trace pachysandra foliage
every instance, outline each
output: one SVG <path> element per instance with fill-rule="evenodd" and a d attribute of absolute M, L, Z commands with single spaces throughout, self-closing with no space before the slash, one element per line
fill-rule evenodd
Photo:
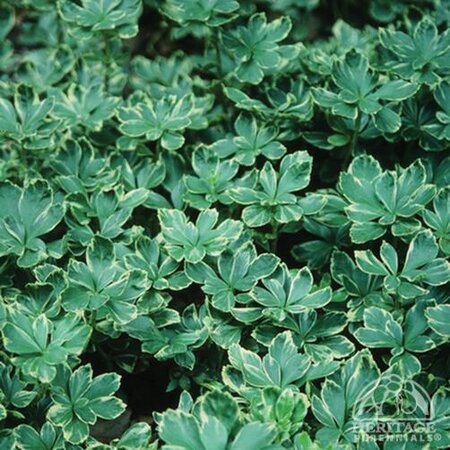
<path fill-rule="evenodd" d="M 344 0 L 13 0 L 0 2 L 0 450 L 406 450 L 450 448 L 449 340 L 450 336 L 450 0 Z"/>

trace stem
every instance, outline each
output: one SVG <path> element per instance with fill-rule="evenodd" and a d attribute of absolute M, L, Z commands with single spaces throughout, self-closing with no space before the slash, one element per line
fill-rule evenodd
<path fill-rule="evenodd" d="M 267 242 L 261 242 L 260 240 L 256 239 L 255 242 L 255 244 L 261 248 L 264 252 L 269 252 L 272 250 L 269 247 L 267 240 L 265 241 Z"/>
<path fill-rule="evenodd" d="M 27 156 L 26 151 L 24 147 L 23 147 L 18 150 L 20 163 L 24 166 L 22 167 L 28 168 L 27 160 Z"/>
<path fill-rule="evenodd" d="M 352 157 L 358 140 L 360 127 L 361 125 L 361 121 L 362 117 L 359 111 L 356 119 L 355 128 L 350 145 L 351 153 Z"/>
<path fill-rule="evenodd" d="M 346 168 L 348 165 L 352 156 L 354 155 L 354 153 L 358 140 L 362 117 L 359 111 L 358 112 L 357 117 L 355 123 L 355 128 L 353 132 L 351 140 L 349 144 L 348 150 L 344 158 L 343 164 L 343 168 Z"/>
<path fill-rule="evenodd" d="M 103 33 L 102 37 L 104 48 L 105 62 L 107 67 L 111 67 L 111 56 L 108 39 L 107 34 Z M 109 91 L 110 83 L 109 84 L 110 79 L 107 75 L 105 78 L 105 86 L 107 91 Z"/>
<path fill-rule="evenodd" d="M 218 68 L 218 74 L 220 78 L 223 78 L 223 70 L 221 54 L 219 44 L 220 36 L 220 32 L 217 28 L 217 30 L 214 37 L 214 44 Z"/>
<path fill-rule="evenodd" d="M 109 48 L 108 38 L 104 32 L 102 36 L 102 37 L 104 48 L 104 53 L 106 62 L 108 67 L 111 60 Z"/>
<path fill-rule="evenodd" d="M 94 331 L 95 329 L 96 321 L 96 317 L 97 313 L 94 309 L 91 314 L 90 321 L 90 326 L 91 326 Z"/>
<path fill-rule="evenodd" d="M 7 363 L 8 364 L 10 364 L 11 359 L 10 358 L 8 354 L 6 352 L 0 351 L 0 359 Z"/>
<path fill-rule="evenodd" d="M 38 399 L 42 399 L 46 397 L 46 395 L 48 388 L 48 384 L 46 383 L 39 383 L 37 389 L 37 393 L 36 398 Z"/>
<path fill-rule="evenodd" d="M 278 233 L 280 225 L 279 223 L 275 221 L 275 222 L 272 223 L 272 236 L 273 236 L 272 240 L 270 244 L 270 252 L 276 254 L 278 243 L 278 239 L 279 233 Z"/>

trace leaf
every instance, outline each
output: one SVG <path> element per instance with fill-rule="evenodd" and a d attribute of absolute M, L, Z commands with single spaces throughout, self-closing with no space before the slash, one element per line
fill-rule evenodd
<path fill-rule="evenodd" d="M 63 0 L 60 9 L 63 19 L 71 25 L 71 31 L 75 37 L 84 39 L 92 36 L 92 32 L 103 32 L 109 30 L 113 30 L 117 32 L 118 36 L 124 39 L 133 37 L 138 33 L 137 21 L 142 11 L 142 4 L 137 0 L 116 0 L 99 3 L 93 0 L 82 0 L 81 5 L 76 3 L 71 0 Z"/>
<path fill-rule="evenodd" d="M 428 351 L 435 347 L 435 343 L 431 336 L 427 335 L 428 327 L 428 323 L 425 316 L 426 306 L 426 301 L 422 300 L 417 302 L 408 312 L 406 315 L 404 329 L 404 346 L 407 351 L 422 353 Z"/>
<path fill-rule="evenodd" d="M 450 264 L 442 258 L 436 258 L 438 254 L 438 246 L 435 239 L 430 230 L 425 230 L 414 237 L 409 246 L 402 272 L 402 275 L 411 281 L 419 277 L 426 283 L 432 285 L 441 285 L 447 283 L 450 279 Z"/>
<path fill-rule="evenodd" d="M 327 288 L 316 290 L 312 289 L 313 280 L 312 275 L 308 268 L 293 271 L 289 271 L 283 264 L 275 273 L 275 277 L 261 280 L 265 288 L 255 287 L 251 293 L 254 301 L 263 307 L 263 314 L 276 320 L 283 320 L 288 313 L 294 314 L 312 309 L 323 307 L 331 300 L 331 291 Z"/>
<path fill-rule="evenodd" d="M 174 96 L 161 99 L 155 103 L 148 97 L 145 103 L 139 103 L 132 107 L 124 107 L 119 109 L 118 116 L 121 123 L 119 128 L 121 132 L 130 137 L 138 137 L 145 136 L 146 139 L 152 141 L 160 140 L 162 147 L 168 150 L 177 150 L 184 144 L 184 138 L 181 133 L 191 124 L 190 116 L 193 112 L 193 99 L 189 96 L 178 98 Z"/>
<path fill-rule="evenodd" d="M 327 378 L 321 387 L 320 394 L 313 394 L 311 403 L 313 414 L 322 426 L 317 433 L 317 438 L 326 445 L 337 442 L 342 438 L 350 437 L 353 429 L 354 413 L 354 407 L 357 400 L 363 399 L 373 391 L 378 384 L 379 376 L 379 371 L 368 350 L 364 350 L 357 353 L 347 361 L 345 365 L 340 371 L 335 373 L 332 378 Z"/>
<path fill-rule="evenodd" d="M 229 348 L 229 356 L 231 365 L 243 373 L 244 378 L 247 383 L 253 386 L 262 387 L 269 385 L 285 387 L 299 379 L 306 373 L 310 365 L 309 358 L 298 353 L 296 347 L 293 342 L 291 332 L 284 332 L 276 337 L 272 342 L 269 348 L 269 354 L 262 359 L 254 353 L 244 349 L 236 344 Z"/>
<path fill-rule="evenodd" d="M 144 422 L 139 422 L 141 423 L 136 423 L 126 430 L 115 446 L 121 449 L 133 450 L 135 449 L 144 447 L 149 445 L 149 441 L 151 437 L 151 429 L 149 425 Z"/>
<path fill-rule="evenodd" d="M 233 155 L 238 163 L 247 166 L 253 165 L 257 157 L 260 155 L 270 159 L 277 159 L 283 156 L 286 151 L 286 147 L 276 140 L 278 133 L 276 127 L 266 127 L 259 124 L 254 116 L 240 114 L 233 125 L 238 136 L 228 140 L 220 140 L 209 147 L 213 150 L 222 158 Z"/>
<path fill-rule="evenodd" d="M 383 133 L 395 133 L 400 129 L 401 125 L 401 119 L 399 115 L 395 111 L 388 107 L 384 107 L 376 113 L 374 122 L 376 127 Z"/>
<path fill-rule="evenodd" d="M 90 337 L 91 329 L 75 315 L 69 314 L 58 320 L 52 322 L 43 314 L 33 318 L 18 310 L 11 310 L 8 321 L 3 330 L 4 345 L 7 350 L 16 355 L 14 360 L 24 373 L 40 380 L 45 383 L 51 382 L 56 377 L 56 367 L 66 361 L 70 355 L 80 355 L 84 349 Z"/>
<path fill-rule="evenodd" d="M 356 261 L 358 266 L 362 271 L 371 275 L 377 275 L 386 276 L 390 274 L 390 273 L 386 268 L 382 262 L 375 257 L 371 251 L 356 251 L 355 253 Z"/>
<path fill-rule="evenodd" d="M 416 93 L 418 89 L 418 85 L 401 80 L 394 80 L 382 85 L 376 92 L 376 96 L 392 101 L 399 101 L 404 100 L 410 97 Z"/>
<path fill-rule="evenodd" d="M 395 236 L 405 236 L 415 234 L 420 228 L 420 223 L 416 223 L 412 218 L 432 200 L 436 193 L 434 185 L 426 184 L 427 177 L 425 168 L 420 160 L 418 160 L 405 169 L 399 168 L 394 171 L 382 171 L 377 161 L 370 156 L 362 155 L 353 160 L 347 173 L 340 173 L 339 188 L 350 203 L 345 209 L 347 215 L 352 224 L 350 231 L 350 235 L 354 243 L 364 243 L 378 238 L 384 235 L 386 228 L 390 227 Z"/>
<path fill-rule="evenodd" d="M 393 348 L 402 347 L 403 343 L 403 332 L 401 326 L 396 322 L 391 314 L 379 308 L 371 307 L 364 310 L 364 326 L 355 331 L 355 337 L 364 345 L 370 348 Z"/>
<path fill-rule="evenodd" d="M 158 215 L 162 230 L 162 234 L 167 252 L 177 261 L 185 260 L 192 263 L 198 263 L 207 255 L 218 256 L 224 251 L 229 243 L 238 238 L 242 231 L 242 225 L 240 222 L 228 219 L 221 223 L 218 227 L 214 228 L 218 220 L 218 214 L 215 209 L 201 211 L 195 223 L 189 222 L 186 216 L 181 211 L 175 210 L 159 210 Z"/>
<path fill-rule="evenodd" d="M 264 71 L 278 66 L 283 63 L 283 51 L 288 46 L 280 46 L 278 42 L 284 40 L 288 34 L 291 28 L 291 20 L 287 17 L 282 17 L 273 21 L 268 24 L 264 13 L 258 13 L 251 16 L 246 26 L 241 26 L 224 35 L 224 44 L 227 50 L 233 57 L 235 68 L 235 73 L 238 79 L 245 83 L 257 84 L 264 78 Z M 297 53 L 292 51 L 290 55 L 292 59 Z"/>
<path fill-rule="evenodd" d="M 203 263 L 199 263 L 194 265 L 190 264 L 186 265 L 186 274 L 193 281 L 203 285 L 202 290 L 206 293 L 212 295 L 212 305 L 219 310 L 229 312 L 234 306 L 238 298 L 240 292 L 247 292 L 256 284 L 258 280 L 271 274 L 275 269 L 279 261 L 274 255 L 268 254 L 264 254 L 257 256 L 254 249 L 246 249 L 235 255 L 227 252 L 223 253 L 217 260 L 217 269 Z"/>
<path fill-rule="evenodd" d="M 434 307 L 430 307 L 425 310 L 425 316 L 427 317 L 429 325 L 433 331 L 444 337 L 448 338 L 450 335 L 450 320 L 449 322 L 450 314 L 450 305 L 439 305 Z"/>
<path fill-rule="evenodd" d="M 125 404 L 113 395 L 119 388 L 120 377 L 114 373 L 107 373 L 93 378 L 92 368 L 88 365 L 84 365 L 72 372 L 66 368 L 62 369 L 55 380 L 52 390 L 53 405 L 49 409 L 47 416 L 51 423 L 62 428 L 64 439 L 73 444 L 79 444 L 85 441 L 89 435 L 88 425 L 92 425 L 96 423 L 98 417 L 110 420 L 119 416 L 125 409 Z"/>
<path fill-rule="evenodd" d="M 183 28 L 177 30 L 179 35 L 183 35 L 189 33 L 196 35 L 203 36 L 208 32 L 209 27 L 217 27 L 231 21 L 236 17 L 235 13 L 239 7 L 239 3 L 234 0 L 226 0 L 222 2 L 198 2 L 191 0 L 186 2 L 179 0 L 169 0 L 163 7 L 162 12 L 182 26 Z"/>
<path fill-rule="evenodd" d="M 162 449 L 177 448 L 188 450 L 225 450 L 229 448 L 237 450 L 266 448 L 274 439 L 276 434 L 271 426 L 267 431 L 267 425 L 262 429 L 263 424 L 259 422 L 251 422 L 243 425 L 238 419 L 238 406 L 235 400 L 228 394 L 218 391 L 212 391 L 198 398 L 192 408 L 192 412 L 188 411 L 176 410 L 167 410 L 161 414 L 157 413 L 155 417 L 158 424 L 159 434 L 167 445 L 163 445 Z M 235 435 L 234 440 L 231 435 L 231 429 Z M 278 447 L 267 447 L 267 449 L 271 448 L 278 449 Z"/>
<path fill-rule="evenodd" d="M 439 244 L 442 251 L 447 255 L 450 253 L 450 236 L 449 232 L 450 228 L 450 188 L 442 188 L 433 201 L 433 211 L 429 210 L 422 211 L 423 217 L 427 225 L 434 230 L 435 235 L 439 240 Z"/>
<path fill-rule="evenodd" d="M 31 403 L 36 396 L 36 392 L 28 390 L 28 385 L 21 381 L 17 373 L 13 373 L 13 368 L 0 363 L 0 396 L 2 399 L 2 403 L 6 408 L 6 406 L 18 408 L 25 408 Z"/>
<path fill-rule="evenodd" d="M 213 203 L 219 201 L 225 203 L 229 203 L 228 194 L 228 187 L 234 177 L 237 173 L 239 168 L 238 164 L 232 160 L 221 162 L 215 152 L 214 153 L 211 146 L 209 149 L 200 148 L 193 152 L 192 166 L 197 176 L 187 176 L 184 181 L 189 192 L 186 196 L 186 200 L 195 207 L 200 209 L 205 205 L 209 206 Z"/>
<path fill-rule="evenodd" d="M 146 290 L 147 282 L 145 272 L 139 268 L 127 270 L 119 266 L 112 241 L 97 237 L 88 248 L 86 254 L 86 263 L 78 261 L 72 261 L 68 268 L 69 286 L 62 294 L 62 302 L 66 310 L 75 312 L 87 309 L 92 312 L 96 312 L 97 319 L 108 318 L 118 323 L 124 324 L 131 321 L 137 317 L 137 308 L 135 304 Z"/>
<path fill-rule="evenodd" d="M 45 422 L 39 432 L 30 426 L 22 424 L 17 427 L 15 431 L 17 443 L 21 450 L 43 450 L 60 448 L 64 445 L 63 436 L 50 422 Z"/>
<path fill-rule="evenodd" d="M 245 425 L 240 431 L 231 445 L 230 450 L 258 450 L 270 444 L 275 436 L 274 430 L 264 424 L 257 422 L 253 422 Z"/>
<path fill-rule="evenodd" d="M 438 251 L 438 247 L 434 238 L 430 231 L 424 231 L 415 237 L 409 246 L 403 269 L 403 273 L 406 274 L 413 271 L 418 267 L 422 266 L 428 262 L 433 260 L 437 257 Z"/>
<path fill-rule="evenodd" d="M 17 119 L 16 113 L 14 107 L 11 102 L 5 99 L 0 99 L 0 129 L 2 133 L 8 133 L 19 134 L 19 125 Z"/>
<path fill-rule="evenodd" d="M 284 157 L 281 161 L 278 173 L 270 162 L 266 162 L 258 175 L 258 186 L 254 189 L 238 187 L 230 190 L 230 197 L 238 203 L 249 205 L 242 211 L 242 218 L 245 224 L 250 227 L 259 227 L 267 224 L 274 220 L 280 223 L 286 223 L 298 220 L 303 216 L 303 210 L 299 201 L 293 193 L 305 188 L 309 184 L 312 167 L 312 159 L 306 151 L 299 151 Z M 318 209 L 324 206 L 319 204 Z"/>
<path fill-rule="evenodd" d="M 239 416 L 239 409 L 235 399 L 230 394 L 222 392 L 218 390 L 213 390 L 205 395 L 201 402 L 201 407 L 202 413 L 208 416 L 212 416 L 220 419 L 221 424 L 225 427 L 230 435 L 237 423 Z"/>
<path fill-rule="evenodd" d="M 440 35 L 436 27 L 431 18 L 425 16 L 406 34 L 400 31 L 395 31 L 387 29 L 381 29 L 379 35 L 381 44 L 386 48 L 392 51 L 394 56 L 389 65 L 394 71 L 404 78 L 429 84 L 433 84 L 439 79 L 438 75 L 445 66 L 445 58 L 442 58 L 445 50 L 447 36 L 446 32 Z"/>
<path fill-rule="evenodd" d="M 22 267 L 29 267 L 35 265 L 46 257 L 46 246 L 41 237 L 54 229 L 62 219 L 64 214 L 64 208 L 62 204 L 54 200 L 53 192 L 46 181 L 36 180 L 22 189 L 9 182 L 0 183 L 0 254 L 4 255 L 13 254 L 19 256 L 18 265 Z"/>
<path fill-rule="evenodd" d="M 120 99 L 116 97 L 110 97 L 106 95 L 104 85 L 100 83 L 94 83 L 87 86 L 71 84 L 68 89 L 67 94 L 60 90 L 54 91 L 55 101 L 55 105 L 52 111 L 52 115 L 66 122 L 70 127 L 74 127 L 78 124 L 92 130 L 98 131 L 103 127 L 103 122 L 113 116 L 117 107 L 120 103 Z"/>

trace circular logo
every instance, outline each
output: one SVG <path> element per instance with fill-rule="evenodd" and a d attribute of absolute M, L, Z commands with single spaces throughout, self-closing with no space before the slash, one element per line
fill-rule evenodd
<path fill-rule="evenodd" d="M 356 398 L 352 411 L 353 427 L 356 439 L 389 440 L 410 440 L 413 435 L 426 435 L 432 433 L 433 429 L 430 419 L 432 415 L 432 404 L 430 395 L 421 385 L 414 381 L 402 379 L 399 375 L 391 375 L 383 377 L 367 385 Z"/>

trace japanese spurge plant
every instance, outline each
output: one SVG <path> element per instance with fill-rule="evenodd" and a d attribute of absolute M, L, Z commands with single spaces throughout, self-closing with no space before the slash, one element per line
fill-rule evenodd
<path fill-rule="evenodd" d="M 0 2 L 0 450 L 433 450 L 450 448 L 449 340 L 450 326 L 450 0 L 341 0 L 13 0 Z"/>

